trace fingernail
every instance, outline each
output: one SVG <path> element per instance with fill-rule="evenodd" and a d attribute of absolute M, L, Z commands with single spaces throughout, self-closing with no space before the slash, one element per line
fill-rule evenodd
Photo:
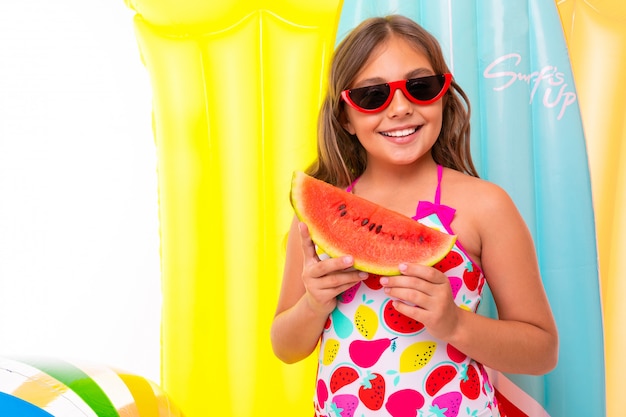
<path fill-rule="evenodd" d="M 352 264 L 353 260 L 354 259 L 350 256 L 345 256 L 343 259 L 344 263 L 348 265 Z"/>
<path fill-rule="evenodd" d="M 403 272 L 407 269 L 407 265 L 403 263 L 401 264 L 399 264 L 399 269 L 402 273 Z"/>
<path fill-rule="evenodd" d="M 385 277 L 381 277 L 379 281 L 382 286 L 383 284 L 383 286 L 388 284 L 389 280 L 389 279 Z"/>
<path fill-rule="evenodd" d="M 365 279 L 368 278 L 369 274 L 366 272 L 361 271 L 361 272 L 358 273 L 358 275 L 361 279 Z"/>

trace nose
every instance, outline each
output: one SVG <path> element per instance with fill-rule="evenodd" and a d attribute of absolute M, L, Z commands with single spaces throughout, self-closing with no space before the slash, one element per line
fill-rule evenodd
<path fill-rule="evenodd" d="M 413 104 L 404 94 L 400 88 L 397 88 L 393 93 L 392 99 L 387 109 L 389 117 L 396 117 L 411 114 L 413 110 Z"/>

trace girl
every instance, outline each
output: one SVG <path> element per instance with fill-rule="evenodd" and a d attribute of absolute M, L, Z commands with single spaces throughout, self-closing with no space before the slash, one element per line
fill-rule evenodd
<path fill-rule="evenodd" d="M 318 159 L 308 171 L 311 175 L 426 224 L 457 235 L 457 242 L 448 256 L 432 267 L 408 263 L 399 265 L 401 276 L 379 277 L 352 269 L 353 257 L 329 258 L 317 255 L 306 226 L 294 219 L 289 235 L 283 283 L 271 334 L 274 353 L 282 360 L 291 364 L 307 357 L 320 345 L 315 406 L 316 416 L 418 415 L 431 416 L 455 415 L 499 416 L 498 405 L 483 365 L 507 373 L 542 374 L 555 368 L 558 352 L 557 331 L 542 284 L 532 239 L 524 222 L 508 195 L 499 187 L 478 178 L 469 150 L 469 105 L 467 97 L 451 76 L 437 40 L 413 21 L 399 15 L 365 20 L 339 45 L 332 60 L 328 89 L 319 120 Z M 486 281 L 497 305 L 498 320 L 475 314 Z"/>

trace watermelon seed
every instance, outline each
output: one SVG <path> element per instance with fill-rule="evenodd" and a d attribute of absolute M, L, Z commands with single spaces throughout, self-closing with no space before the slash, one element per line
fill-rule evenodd
<path fill-rule="evenodd" d="M 340 215 L 342 217 L 346 215 L 347 214 L 347 210 L 346 212 L 345 210 L 341 212 Z"/>
<path fill-rule="evenodd" d="M 341 211 L 345 210 L 346 206 L 345 204 L 341 204 L 338 208 L 339 211 Z"/>
<path fill-rule="evenodd" d="M 376 225 L 377 224 L 373 223 L 369 226 L 369 230 L 372 231 Z"/>
<path fill-rule="evenodd" d="M 382 225 L 378 225 L 376 229 L 376 232 L 377 234 L 381 232 L 382 228 Z"/>
<path fill-rule="evenodd" d="M 366 218 L 362 220 L 361 225 L 363 226 L 367 225 L 367 224 L 369 221 L 370 220 Z"/>

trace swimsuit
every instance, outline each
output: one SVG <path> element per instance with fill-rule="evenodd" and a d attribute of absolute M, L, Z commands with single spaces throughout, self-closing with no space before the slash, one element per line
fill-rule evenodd
<path fill-rule="evenodd" d="M 499 416 L 494 391 L 483 366 L 465 355 L 447 343 L 434 337 L 418 322 L 398 313 L 380 285 L 378 276 L 371 274 L 368 278 L 339 295 L 337 306 L 328 319 L 321 337 L 314 404 L 317 417 L 355 417 L 384 416 L 401 417 L 416 416 L 420 417 Z M 485 278 L 480 268 L 473 263 L 457 240 L 450 253 L 435 266 L 449 277 L 455 302 L 459 307 L 475 312 L 480 302 Z M 453 234 L 450 226 L 456 209 L 440 204 L 442 167 L 438 165 L 438 181 L 434 202 L 420 201 L 414 219 L 428 226 Z"/>

